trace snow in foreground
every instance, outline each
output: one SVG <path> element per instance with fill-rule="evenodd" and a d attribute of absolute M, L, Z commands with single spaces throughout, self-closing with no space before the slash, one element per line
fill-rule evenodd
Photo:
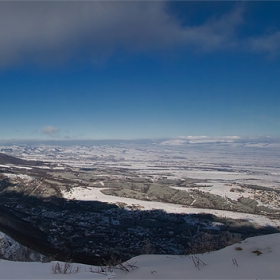
<path fill-rule="evenodd" d="M 280 254 L 280 234 L 274 234 L 250 238 L 242 242 L 228 247 L 218 251 L 192 256 L 150 255 L 142 255 L 131 259 L 127 263 L 134 264 L 139 268 L 126 272 L 118 270 L 104 274 L 90 272 L 90 270 L 94 271 L 98 271 L 99 267 L 92 267 L 80 264 L 72 264 L 73 268 L 79 267 L 79 272 L 71 274 L 52 274 L 52 268 L 55 262 L 49 263 L 29 263 L 0 260 L 0 279 L 113 279 L 213 279 L 279 279 L 280 275 L 280 268 L 279 264 Z"/>

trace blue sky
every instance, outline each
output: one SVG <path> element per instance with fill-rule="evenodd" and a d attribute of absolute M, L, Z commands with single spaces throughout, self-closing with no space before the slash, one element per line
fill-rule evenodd
<path fill-rule="evenodd" d="M 87 2 L 59 1 L 47 2 L 41 1 L 0 2 L 0 86 L 1 94 L 0 127 L 0 139 L 128 139 L 174 137 L 196 135 L 217 137 L 237 135 L 241 137 L 280 136 L 280 2 L 250 2 L 206 1 L 202 2 L 126 1 Z"/>

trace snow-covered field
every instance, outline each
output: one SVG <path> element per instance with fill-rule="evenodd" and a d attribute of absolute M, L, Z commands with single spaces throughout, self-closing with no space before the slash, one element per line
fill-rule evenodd
<path fill-rule="evenodd" d="M 65 198 L 70 199 L 90 201 L 98 201 L 112 203 L 125 203 L 129 206 L 137 205 L 140 208 L 144 210 L 162 209 L 169 213 L 184 213 L 188 214 L 193 213 L 209 213 L 227 218 L 240 219 L 247 219 L 248 221 L 256 223 L 263 226 L 269 225 L 272 226 L 280 226 L 280 221 L 276 220 L 272 220 L 264 216 L 234 212 L 230 211 L 217 210 L 197 208 L 193 208 L 183 207 L 183 205 L 167 203 L 152 201 L 146 201 L 129 198 L 113 196 L 103 194 L 101 191 L 104 188 L 87 188 L 77 187 L 79 188 L 74 188 L 69 192 L 63 192 Z"/>
<path fill-rule="evenodd" d="M 100 267 L 97 267 L 74 263 L 70 264 L 73 273 L 67 274 L 54 274 L 54 269 L 56 262 L 47 263 L 33 262 L 16 262 L 0 260 L 0 279 L 279 279 L 280 273 L 279 259 L 280 257 L 280 234 L 273 234 L 271 235 L 250 238 L 240 243 L 235 244 L 218 251 L 203 254 L 183 256 L 165 255 L 140 255 L 124 263 L 129 272 L 118 269 L 104 267 L 102 272 Z M 128 265 L 134 265 L 134 270 Z M 61 264 L 62 269 L 65 264 Z"/>
<path fill-rule="evenodd" d="M 156 181 L 160 177 L 165 177 L 172 180 L 188 178 L 207 180 L 204 184 L 210 187 L 200 187 L 199 190 L 235 200 L 241 197 L 256 199 L 255 194 L 245 189 L 241 192 L 233 192 L 233 188 L 237 190 L 243 185 L 249 184 L 276 189 L 280 190 L 280 164 L 279 160 L 280 154 L 279 143 L 237 143 L 235 138 L 230 140 L 233 142 L 218 144 L 214 143 L 202 144 L 190 144 L 194 139 L 179 139 L 149 143 L 128 142 L 124 144 L 120 141 L 99 143 L 93 141 L 91 145 L 63 145 L 7 146 L 0 147 L 5 151 L 9 151 L 11 155 L 26 159 L 40 160 L 58 164 L 59 165 L 50 167 L 59 171 L 69 166 L 73 168 L 90 168 L 103 170 L 102 177 L 106 168 L 117 168 L 129 170 L 139 176 Z M 142 201 L 133 199 L 110 196 L 101 193 L 99 188 L 72 188 L 70 193 L 64 193 L 64 198 L 80 200 L 97 200 L 114 203 L 123 202 L 129 205 L 137 204 L 146 209 L 163 209 L 168 212 L 189 213 L 207 212 L 222 216 L 236 218 L 247 218 L 261 224 L 279 225 L 280 221 L 269 221 L 264 217 L 250 215 L 225 211 L 187 208 L 180 205 L 167 204 L 158 202 Z M 258 203 L 265 206 L 277 208 L 280 202 L 277 198 L 273 201 L 269 198 L 264 201 Z M 178 189 L 184 190 L 177 186 L 169 186 Z M 100 181 L 100 187 L 104 186 L 104 182 Z M 46 165 L 40 168 L 50 168 Z"/>
<path fill-rule="evenodd" d="M 147 146 L 135 145 L 112 145 L 41 146 L 35 147 L 21 146 L 1 147 L 13 151 L 9 154 L 25 159 L 41 160 L 46 162 L 60 164 L 55 167 L 41 166 L 36 167 L 63 171 L 68 166 L 74 168 L 90 168 L 103 170 L 102 177 L 107 168 L 121 168 L 134 172 L 142 177 L 156 180 L 163 176 L 169 179 L 179 179 L 190 178 L 207 180 L 207 183 L 203 183 L 199 190 L 236 200 L 242 196 L 254 199 L 253 194 L 248 192 L 232 192 L 232 188 L 238 189 L 243 184 L 251 184 L 280 190 L 280 164 L 279 160 L 280 152 L 279 145 L 272 145 L 233 143 L 223 146 L 184 146 L 185 141 L 177 140 L 172 142 L 168 141 Z M 70 264 L 74 272 L 78 268 L 78 273 L 64 274 L 54 274 L 53 269 L 57 262 L 47 263 L 29 263 L 0 260 L 0 279 L 147 279 L 280 279 L 280 273 L 279 261 L 280 255 L 280 234 L 255 237 L 221 250 L 200 255 L 190 256 L 145 255 L 138 256 L 130 260 L 128 264 L 135 264 L 138 268 L 133 270 L 126 264 L 131 272 L 127 272 L 117 269 L 100 271 L 100 267 L 94 267 L 81 264 Z M 110 203 L 125 203 L 129 206 L 136 205 L 145 210 L 162 209 L 170 213 L 209 213 L 219 216 L 238 219 L 245 219 L 263 225 L 280 226 L 280 220 L 271 220 L 264 216 L 227 211 L 186 207 L 176 204 L 148 201 L 106 195 L 100 192 L 105 183 L 101 180 L 98 187 L 73 187 L 70 192 L 63 191 L 64 197 L 68 199 L 109 202 Z M 32 179 L 23 174 L 20 179 Z M 9 174 L 10 179 L 19 175 Z M 9 168 L 9 165 L 1 165 L 0 167 Z M 169 186 L 175 188 L 184 189 L 177 186 Z M 30 166 L 23 169 L 29 170 Z"/>

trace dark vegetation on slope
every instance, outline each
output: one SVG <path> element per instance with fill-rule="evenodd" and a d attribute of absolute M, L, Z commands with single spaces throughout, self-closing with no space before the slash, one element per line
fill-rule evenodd
<path fill-rule="evenodd" d="M 161 185 L 158 183 L 141 182 L 143 183 L 127 182 L 118 182 L 118 184 L 110 183 L 108 189 L 101 190 L 104 194 L 139 199 L 149 201 L 157 201 L 161 202 L 186 205 L 186 207 L 190 206 L 198 208 L 204 208 L 230 211 L 254 214 L 268 215 L 272 217 L 279 217 L 279 211 L 263 206 L 259 206 L 257 202 L 252 199 L 243 197 L 239 198 L 237 201 L 199 190 L 199 188 L 187 191 L 170 188 L 167 184 Z"/>
<path fill-rule="evenodd" d="M 97 265 L 109 260 L 113 257 L 124 261 L 132 257 L 143 253 L 168 254 L 200 253 L 221 248 L 251 236 L 280 232 L 278 228 L 267 227 L 259 227 L 244 220 L 237 220 L 221 218 L 208 214 L 169 214 L 161 210 L 144 211 L 140 210 L 129 210 L 110 204 L 94 201 L 90 202 L 82 201 L 69 201 L 62 198 L 52 197 L 42 199 L 35 196 L 25 196 L 19 193 L 10 192 L 11 200 L 6 200 L 1 196 L 0 221 L 0 230 L 6 233 L 22 244 L 50 257 L 50 259 L 68 260 Z"/>
<path fill-rule="evenodd" d="M 8 164 L 24 166 L 39 166 L 43 165 L 43 162 L 41 161 L 34 161 L 24 160 L 19 158 L 4 154 L 5 153 L 0 153 L 0 164 L 4 164 L 4 165 Z"/>

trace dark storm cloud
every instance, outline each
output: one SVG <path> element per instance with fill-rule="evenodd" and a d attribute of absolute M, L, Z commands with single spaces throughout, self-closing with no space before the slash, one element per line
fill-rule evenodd
<path fill-rule="evenodd" d="M 118 50 L 137 52 L 162 49 L 170 49 L 176 47 L 187 47 L 198 50 L 207 51 L 236 47 L 239 43 L 236 36 L 236 29 L 243 23 L 243 13 L 242 8 L 237 8 L 217 19 L 206 20 L 203 24 L 196 26 L 181 26 L 177 18 L 168 13 L 166 2 L 126 2 L 74 2 L 64 1 L 60 2 L 34 1 L 27 2 L 21 1 L 17 2 L 0 2 L 0 34 L 1 38 L 0 47 L 0 66 L 4 67 L 22 62 L 37 63 L 45 62 L 52 63 L 61 62 L 73 57 L 94 60 L 101 56 L 106 57 Z M 272 50 L 275 45 L 275 37 L 270 37 L 271 44 L 268 46 L 258 38 L 251 39 L 250 47 L 255 51 Z M 275 46 L 279 49 L 279 44 Z"/>
<path fill-rule="evenodd" d="M 110 53 L 116 48 L 123 48 L 127 50 L 143 50 L 150 47 L 169 46 L 176 44 L 181 40 L 180 29 L 174 20 L 163 11 L 163 3 L 129 2 L 41 2 L 0 2 L 0 25 L 1 43 L 0 47 L 1 55 L 0 64 L 16 63 L 22 60 L 44 60 L 48 61 L 49 57 L 56 60 L 63 60 L 69 58 L 76 52 L 91 56 Z"/>

